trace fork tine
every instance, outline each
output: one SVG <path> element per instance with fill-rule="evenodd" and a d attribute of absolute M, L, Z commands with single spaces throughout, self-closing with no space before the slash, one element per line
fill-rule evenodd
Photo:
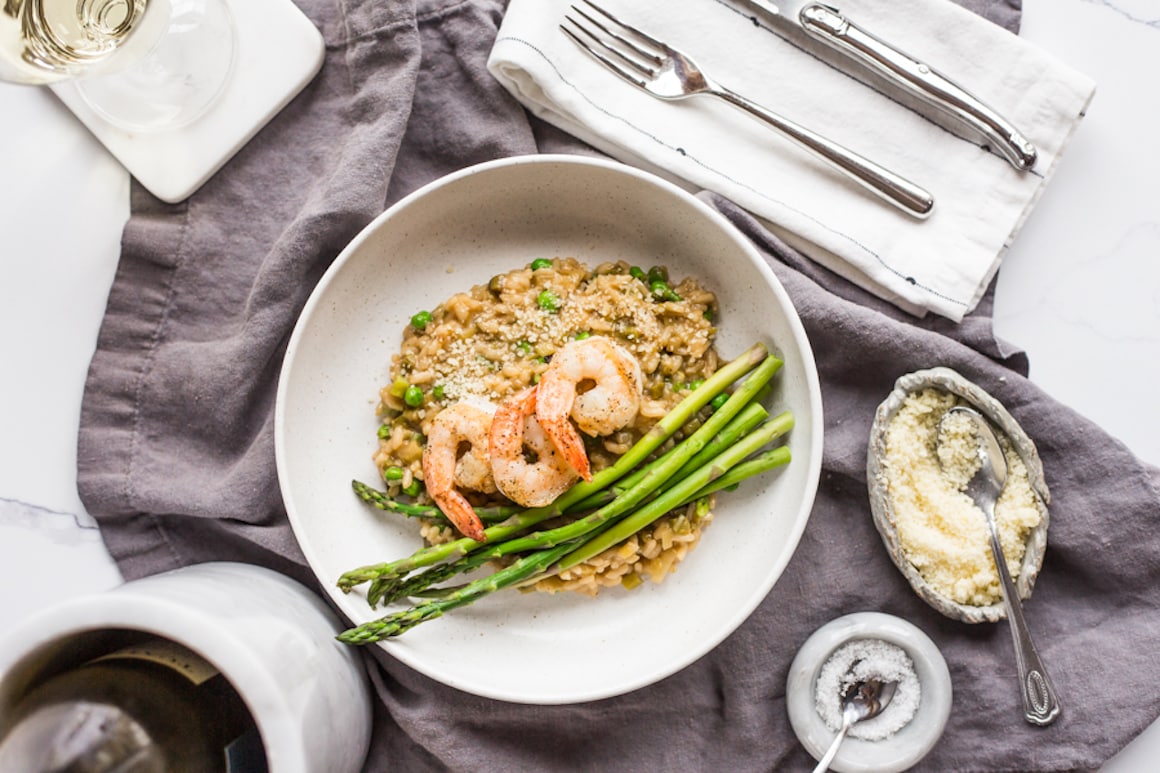
<path fill-rule="evenodd" d="M 579 0 L 587 6 L 591 8 L 618 27 L 631 34 L 635 35 L 659 51 L 664 52 L 668 52 L 668 46 L 643 30 L 638 29 L 631 24 L 620 20 L 615 16 L 609 13 L 591 0 Z M 655 57 L 660 58 L 660 55 L 654 55 Z"/>
<path fill-rule="evenodd" d="M 627 66 L 649 79 L 655 78 L 661 62 L 658 58 L 609 29 L 603 24 L 573 4 L 572 10 L 585 20 L 587 24 L 567 14 L 564 18 L 577 30 L 607 56 L 611 57 Z M 584 48 L 596 57 L 597 52 L 581 41 L 576 41 Z M 561 25 L 562 29 L 575 39 L 575 34 Z M 603 61 L 608 66 L 614 66 L 615 62 Z"/>
<path fill-rule="evenodd" d="M 648 84 L 645 80 L 623 65 L 597 50 L 587 42 L 583 40 L 564 25 L 560 25 L 560 29 L 578 45 L 583 50 L 598 60 L 614 73 L 638 87 L 643 89 Z M 593 40 L 605 50 L 615 55 L 623 61 L 627 62 L 637 70 L 648 76 L 639 66 L 629 60 L 614 49 L 610 48 L 602 41 L 592 36 Z M 565 20 L 570 22 L 587 35 L 592 35 L 585 28 L 578 24 L 570 17 L 565 16 Z"/>
<path fill-rule="evenodd" d="M 645 62 L 649 62 L 654 67 L 662 65 L 666 48 L 663 43 L 620 21 L 605 10 L 586 0 L 586 4 L 620 29 L 619 31 L 610 28 L 607 23 L 598 20 L 581 8 L 573 5 L 572 10 L 584 17 L 593 25 Z M 626 33 L 655 46 L 655 50 L 647 50 L 636 41 L 630 39 L 621 33 Z M 655 70 L 649 67 L 645 74 L 651 76 L 655 75 Z M 625 57 L 629 62 L 632 58 Z M 591 31 L 585 30 L 591 35 Z"/>

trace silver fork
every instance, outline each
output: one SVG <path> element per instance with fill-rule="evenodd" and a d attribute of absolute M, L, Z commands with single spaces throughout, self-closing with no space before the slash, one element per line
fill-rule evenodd
<path fill-rule="evenodd" d="M 921 219 L 929 215 L 935 202 L 930 193 L 906 179 L 716 83 L 687 55 L 622 21 L 588 0 L 581 0 L 595 15 L 574 4 L 571 8 L 575 15 L 567 15 L 559 28 L 580 47 L 622 78 L 654 96 L 666 100 L 677 100 L 698 94 L 707 94 L 721 98 L 760 119 L 871 191 L 913 216 Z"/>

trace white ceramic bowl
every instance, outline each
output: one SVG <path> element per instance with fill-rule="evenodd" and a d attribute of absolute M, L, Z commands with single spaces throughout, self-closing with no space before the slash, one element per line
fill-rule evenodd
<path fill-rule="evenodd" d="M 848 642 L 861 639 L 879 639 L 898 646 L 910 656 L 918 679 L 921 696 L 914 718 L 894 734 L 882 740 L 872 741 L 849 737 L 844 740 L 830 767 L 841 773 L 893 773 L 909 769 L 924 757 L 940 738 L 949 717 L 952 699 L 952 685 L 948 668 L 938 648 L 928 636 L 911 623 L 895 616 L 874 612 L 861 612 L 841 617 L 819 628 L 801 647 L 791 665 L 787 682 L 787 708 L 792 727 L 803 745 L 817 760 L 822 758 L 837 733 L 829 728 L 815 707 L 816 683 L 823 667 L 834 651 Z"/>
<path fill-rule="evenodd" d="M 21 695 L 47 675 L 105 653 L 117 631 L 144 632 L 182 644 L 211 662 L 232 683 L 253 715 L 265 748 L 270 773 L 359 772 L 369 747 L 372 724 L 371 696 L 362 662 L 335 639 L 340 620 L 316 593 L 276 572 L 255 566 L 226 561 L 191 566 L 129 582 L 103 593 L 76 598 L 37 613 L 10 630 L 0 642 L 0 731 Z"/>
<path fill-rule="evenodd" d="M 892 560 L 921 598 L 947 617 L 969 623 L 996 622 L 1006 618 L 1006 609 L 1002 599 L 986 606 L 973 606 L 959 603 L 940 593 L 927 582 L 903 550 L 896 526 L 897 518 L 887 486 L 883 465 L 886 433 L 890 422 L 908 396 L 929 387 L 953 394 L 975 408 L 1005 435 L 1025 465 L 1040 514 L 1040 523 L 1029 532 L 1019 575 L 1014 581 L 1021 600 L 1027 600 L 1031 596 L 1046 550 L 1049 519 L 1048 503 L 1050 498 L 1042 464 L 1034 443 L 1001 403 L 980 387 L 949 367 L 936 367 L 907 374 L 897 379 L 894 389 L 877 408 L 868 445 L 867 476 L 872 517 Z"/>
<path fill-rule="evenodd" d="M 716 212 L 684 191 L 656 177 L 615 162 L 572 156 L 527 156 L 483 164 L 442 178 L 400 201 L 369 225 L 339 256 L 308 301 L 290 341 L 279 386 L 276 414 L 276 450 L 282 491 L 293 528 L 311 566 L 343 612 L 356 624 L 375 619 L 391 610 L 370 610 L 360 590 L 345 595 L 334 586 L 342 572 L 407 556 L 420 546 L 416 525 L 366 506 L 349 489 L 352 478 L 373 484 L 377 394 L 412 313 L 539 257 L 572 256 L 591 266 L 607 260 L 667 265 L 674 276 L 696 275 L 717 293 L 721 314 L 718 350 L 727 359 L 761 340 L 785 360 L 770 401 L 773 411 L 792 409 L 797 423 L 787 440 L 794 461 L 719 497 L 716 516 L 697 548 L 663 584 L 605 591 L 596 600 L 576 594 L 497 593 L 381 644 L 389 653 L 430 677 L 471 693 L 517 702 L 549 704 L 591 700 L 621 693 L 659 680 L 701 656 L 734 630 L 768 593 L 794 551 L 812 506 L 820 471 L 822 428 L 820 389 L 810 346 L 787 294 L 752 245 Z"/>

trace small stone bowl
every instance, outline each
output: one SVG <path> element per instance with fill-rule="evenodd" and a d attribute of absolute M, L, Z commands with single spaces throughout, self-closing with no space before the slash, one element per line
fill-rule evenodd
<path fill-rule="evenodd" d="M 883 466 L 887 427 L 907 395 L 929 388 L 935 388 L 955 395 L 980 412 L 1007 438 L 1026 466 L 1041 518 L 1039 525 L 1030 532 L 1020 572 L 1015 582 L 1020 599 L 1026 600 L 1031 596 L 1045 552 L 1049 519 L 1047 503 L 1051 500 L 1036 446 L 1005 408 L 987 392 L 952 369 L 938 367 L 904 375 L 896 381 L 894 389 L 878 407 L 870 433 L 867 464 L 869 496 L 873 519 L 892 560 L 921 598 L 946 617 L 969 623 L 996 622 L 1007 617 L 1002 600 L 987 606 L 964 605 L 942 595 L 926 582 L 904 552 L 897 530 L 897 520 L 888 490 L 885 470 Z"/>
<path fill-rule="evenodd" d="M 953 692 L 951 676 L 945 661 L 936 644 L 915 625 L 901 618 L 879 612 L 865 611 L 846 615 L 831 621 L 814 632 L 802 645 L 791 664 L 787 679 L 786 704 L 791 726 L 801 743 L 815 759 L 821 759 L 836 735 L 829 729 L 816 707 L 817 681 L 826 662 L 837 649 L 849 642 L 861 639 L 879 639 L 901 648 L 911 658 L 921 691 L 920 704 L 913 719 L 892 736 L 876 741 L 851 738 L 844 740 L 830 766 L 837 773 L 897 773 L 911 769 L 932 750 L 943 733 L 951 711 Z"/>

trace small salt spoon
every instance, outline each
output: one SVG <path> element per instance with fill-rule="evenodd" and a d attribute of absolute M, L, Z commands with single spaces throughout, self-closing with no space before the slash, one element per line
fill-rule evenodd
<path fill-rule="evenodd" d="M 814 769 L 814 773 L 822 773 L 828 769 L 851 726 L 858 722 L 872 718 L 881 713 L 891 701 L 897 687 L 897 681 L 883 682 L 876 679 L 871 679 L 852 684 L 842 694 L 842 722 L 838 734 L 825 754 Z"/>
<path fill-rule="evenodd" d="M 1041 726 L 1051 725 L 1059 715 L 1061 709 L 1056 692 L 1035 647 L 1025 620 L 1017 590 L 1011 578 L 1001 546 L 994 511 L 995 505 L 1006 483 L 1008 470 L 1006 460 L 994 432 L 984 417 L 975 410 L 962 406 L 955 406 L 947 411 L 939 422 L 938 439 L 940 446 L 949 443 L 954 422 L 964 417 L 970 421 L 977 448 L 978 469 L 968 482 L 964 490 L 986 517 L 989 529 L 990 543 L 1013 636 L 1017 667 L 1020 676 L 1024 715 L 1027 722 Z"/>

